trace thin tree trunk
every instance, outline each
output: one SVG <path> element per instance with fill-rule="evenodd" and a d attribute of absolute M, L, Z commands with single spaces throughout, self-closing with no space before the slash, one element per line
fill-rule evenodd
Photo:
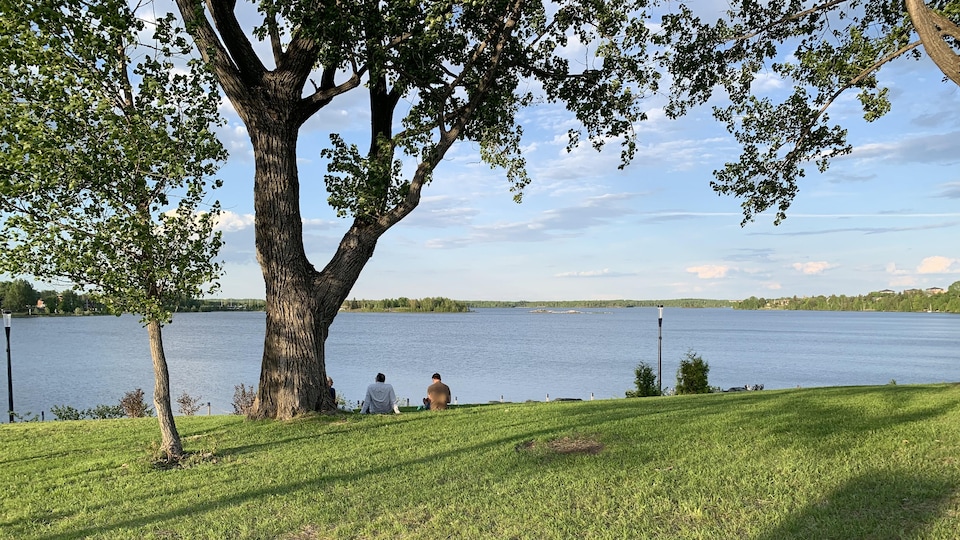
<path fill-rule="evenodd" d="M 161 449 L 170 460 L 179 460 L 183 455 L 182 444 L 175 423 L 171 406 L 170 393 L 169 374 L 162 341 L 161 325 L 159 321 L 151 320 L 147 325 L 155 378 L 154 399 L 154 404 L 159 422 L 162 440 Z"/>

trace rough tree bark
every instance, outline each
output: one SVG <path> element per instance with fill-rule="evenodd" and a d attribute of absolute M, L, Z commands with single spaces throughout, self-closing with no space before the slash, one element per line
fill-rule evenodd
<path fill-rule="evenodd" d="M 166 454 L 168 460 L 175 461 L 179 460 L 183 455 L 182 443 L 178 432 L 176 428 L 170 400 L 170 384 L 169 373 L 162 342 L 161 323 L 153 319 L 147 325 L 152 360 L 155 378 L 155 383 L 153 400 L 159 422 L 161 434 L 161 446 L 160 450 Z"/>
<path fill-rule="evenodd" d="M 960 86 L 960 55 L 948 42 L 949 37 L 960 43 L 960 28 L 950 20 L 933 11 L 921 0 L 906 0 L 906 6 L 910 17 L 927 53 L 944 75 L 956 84 Z"/>

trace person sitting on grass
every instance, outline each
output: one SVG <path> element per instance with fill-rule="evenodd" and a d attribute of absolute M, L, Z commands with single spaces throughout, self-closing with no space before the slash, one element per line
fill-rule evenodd
<path fill-rule="evenodd" d="M 361 410 L 361 414 L 387 414 L 392 413 L 401 414 L 396 403 L 396 397 L 393 387 L 385 382 L 385 375 L 382 373 L 378 373 L 375 379 L 375 383 L 368 385 Z"/>
<path fill-rule="evenodd" d="M 449 386 L 441 381 L 441 377 L 439 373 L 434 373 L 432 376 L 433 383 L 428 387 L 427 392 L 428 408 L 433 411 L 446 409 L 451 400 L 451 394 Z M 425 399 L 425 404 L 427 403 Z"/>

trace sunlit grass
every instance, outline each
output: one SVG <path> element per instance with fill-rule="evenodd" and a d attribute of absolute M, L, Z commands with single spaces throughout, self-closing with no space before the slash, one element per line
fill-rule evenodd
<path fill-rule="evenodd" d="M 960 527 L 960 392 L 958 384 L 811 389 L 583 402 L 504 404 L 387 416 L 311 417 L 289 422 L 249 421 L 234 416 L 180 417 L 177 424 L 194 461 L 185 469 L 159 470 L 150 461 L 159 434 L 154 419 L 29 423 L 0 426 L 0 535 L 4 538 L 618 538 L 955 538 Z"/>

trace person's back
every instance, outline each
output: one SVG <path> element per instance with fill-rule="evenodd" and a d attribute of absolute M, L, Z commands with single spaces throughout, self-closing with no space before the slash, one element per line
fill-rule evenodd
<path fill-rule="evenodd" d="M 399 413 L 396 401 L 395 393 L 392 385 L 385 383 L 385 377 L 382 373 L 378 373 L 376 377 L 376 382 L 368 386 L 362 408 L 360 413 L 384 414 L 388 414 L 392 412 Z"/>
<path fill-rule="evenodd" d="M 439 373 L 435 373 L 432 378 L 433 382 L 427 389 L 427 394 L 429 401 L 429 410 L 442 410 L 446 409 L 451 400 L 451 394 L 449 386 L 442 382 Z"/>

